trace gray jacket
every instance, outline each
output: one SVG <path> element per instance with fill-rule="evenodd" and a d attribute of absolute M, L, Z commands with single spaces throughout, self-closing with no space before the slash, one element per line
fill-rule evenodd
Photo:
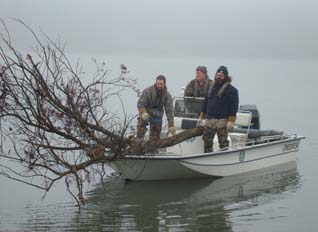
<path fill-rule="evenodd" d="M 160 95 L 158 93 L 155 85 L 152 85 L 143 90 L 142 94 L 139 99 L 137 104 L 138 110 L 141 114 L 145 109 L 149 114 L 152 120 L 161 120 L 165 111 L 167 118 L 168 122 L 173 125 L 174 118 L 173 107 L 173 101 L 171 95 L 168 91 L 166 87 L 164 89 Z"/>

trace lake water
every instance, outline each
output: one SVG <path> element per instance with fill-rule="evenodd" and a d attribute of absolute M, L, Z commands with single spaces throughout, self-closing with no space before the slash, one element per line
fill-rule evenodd
<path fill-rule="evenodd" d="M 317 218 L 316 213 L 318 205 L 316 198 L 318 194 L 317 176 L 318 152 L 318 140 L 316 120 L 318 113 L 317 101 L 318 93 L 318 60 L 283 60 L 207 58 L 153 57 L 78 55 L 85 66 L 91 68 L 88 58 L 93 57 L 106 62 L 112 70 L 112 75 L 119 75 L 119 64 L 123 63 L 129 68 L 131 76 L 136 76 L 141 89 L 150 85 L 158 74 L 166 74 L 169 91 L 175 96 L 179 95 L 181 87 L 194 77 L 196 65 L 207 65 L 211 78 L 219 65 L 227 65 L 233 78 L 233 83 L 239 90 L 241 104 L 256 104 L 260 112 L 262 129 L 275 129 L 307 136 L 301 143 L 296 163 L 257 172 L 246 175 L 210 180 L 139 182 L 125 183 L 116 177 L 108 177 L 102 182 L 97 180 L 86 190 L 87 204 L 80 214 L 74 203 L 64 188 L 63 183 L 58 185 L 42 199 L 42 192 L 12 181 L 0 176 L 0 231 L 221 231 L 307 231 L 316 231 Z M 136 114 L 136 96 L 132 93 L 126 93 L 123 97 L 128 112 Z"/>

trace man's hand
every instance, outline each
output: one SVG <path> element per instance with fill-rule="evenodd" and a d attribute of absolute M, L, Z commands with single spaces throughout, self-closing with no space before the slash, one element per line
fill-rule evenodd
<path fill-rule="evenodd" d="M 234 122 L 230 121 L 228 121 L 226 125 L 226 127 L 228 131 L 232 131 L 234 126 Z"/>
<path fill-rule="evenodd" d="M 197 121 L 196 127 L 203 126 L 203 118 L 199 117 Z"/>
<path fill-rule="evenodd" d="M 203 124 L 203 120 L 205 117 L 205 113 L 201 112 L 197 121 L 197 122 L 196 126 L 198 127 L 201 126 L 205 126 Z"/>
<path fill-rule="evenodd" d="M 143 112 L 145 113 L 142 113 L 141 117 L 144 121 L 148 122 L 150 117 L 148 113 L 147 112 Z"/>
<path fill-rule="evenodd" d="M 176 130 L 174 126 L 172 126 L 168 128 L 168 137 L 169 135 L 170 133 L 173 137 L 176 133 Z"/>

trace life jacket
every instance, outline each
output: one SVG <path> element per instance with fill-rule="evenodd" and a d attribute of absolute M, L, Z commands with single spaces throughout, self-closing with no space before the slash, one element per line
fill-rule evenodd
<path fill-rule="evenodd" d="M 161 110 L 166 103 L 167 99 L 167 90 L 166 86 L 160 94 L 156 89 L 156 86 L 153 86 L 155 87 L 151 89 L 152 91 L 150 95 L 151 96 L 150 103 L 148 107 L 154 109 L 159 109 Z"/>
<path fill-rule="evenodd" d="M 206 96 L 209 90 L 211 84 L 209 84 L 213 81 L 210 81 L 209 77 L 207 76 L 204 82 L 203 93 L 204 96 L 202 97 Z M 198 83 L 195 79 L 194 81 L 193 96 L 199 96 L 199 90 L 200 88 Z"/>
<path fill-rule="evenodd" d="M 231 77 L 228 77 L 228 79 L 221 87 L 216 95 L 216 96 L 221 97 L 223 94 L 226 88 L 230 85 L 232 80 Z M 215 85 L 215 81 L 214 80 L 208 91 L 208 95 L 206 96 L 211 96 L 212 94 L 213 89 Z"/>

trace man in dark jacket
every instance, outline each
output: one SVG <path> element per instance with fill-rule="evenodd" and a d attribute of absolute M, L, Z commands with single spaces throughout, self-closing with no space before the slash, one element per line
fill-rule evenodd
<path fill-rule="evenodd" d="M 236 119 L 236 114 L 238 110 L 239 100 L 238 91 L 235 87 L 231 85 L 231 78 L 228 74 L 228 69 L 224 66 L 220 66 L 217 70 L 215 76 L 214 85 L 209 88 L 208 94 L 205 98 L 198 122 L 198 126 L 202 123 L 202 119 L 206 117 L 206 121 L 204 127 L 204 132 L 203 136 L 204 144 L 204 153 L 213 152 L 213 139 L 216 133 L 219 141 L 219 146 L 221 149 L 229 146 L 228 136 L 228 132 L 232 130 Z"/>
<path fill-rule="evenodd" d="M 213 82 L 209 77 L 207 73 L 207 68 L 204 66 L 198 66 L 196 69 L 196 78 L 192 80 L 187 84 L 184 94 L 185 97 L 205 97 L 209 89 Z"/>
<path fill-rule="evenodd" d="M 167 89 L 166 84 L 166 79 L 163 75 L 159 75 L 156 79 L 155 84 L 143 90 L 142 94 L 138 101 L 137 106 L 139 113 L 139 118 L 137 128 L 137 138 L 142 139 L 145 134 L 147 125 L 150 123 L 150 131 L 149 140 L 160 139 L 160 135 L 162 126 L 162 118 L 165 110 L 168 122 L 168 133 L 174 135 L 175 133 L 174 122 L 173 105 L 173 101 L 171 96 Z"/>

